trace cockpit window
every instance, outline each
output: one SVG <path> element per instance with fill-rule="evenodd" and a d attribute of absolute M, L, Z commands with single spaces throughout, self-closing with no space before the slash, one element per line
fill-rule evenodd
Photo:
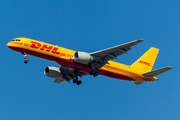
<path fill-rule="evenodd" d="M 20 39 L 14 39 L 11 41 L 20 41 Z"/>

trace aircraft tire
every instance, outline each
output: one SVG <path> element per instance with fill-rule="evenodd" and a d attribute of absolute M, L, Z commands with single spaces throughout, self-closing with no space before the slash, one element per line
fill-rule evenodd
<path fill-rule="evenodd" d="M 78 82 L 77 81 L 75 78 L 73 81 L 74 84 Z"/>
<path fill-rule="evenodd" d="M 77 85 L 83 84 L 82 83 L 82 81 L 80 79 L 77 83 Z"/>
<path fill-rule="evenodd" d="M 95 77 L 98 76 L 98 72 L 96 72 L 92 75 Z"/>
<path fill-rule="evenodd" d="M 89 72 L 90 75 L 93 75 L 95 73 L 93 69 L 92 71 Z"/>
<path fill-rule="evenodd" d="M 27 60 L 25 60 L 24 63 L 26 64 L 30 61 Z"/>

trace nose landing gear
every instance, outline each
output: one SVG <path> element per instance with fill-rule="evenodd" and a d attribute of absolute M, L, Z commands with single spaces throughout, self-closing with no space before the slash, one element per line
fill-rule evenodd
<path fill-rule="evenodd" d="M 24 63 L 26 64 L 30 61 L 27 60 L 25 60 Z"/>
<path fill-rule="evenodd" d="M 26 64 L 29 62 L 27 58 L 27 53 L 23 52 L 22 53 L 24 56 L 25 61 L 23 62 Z"/>

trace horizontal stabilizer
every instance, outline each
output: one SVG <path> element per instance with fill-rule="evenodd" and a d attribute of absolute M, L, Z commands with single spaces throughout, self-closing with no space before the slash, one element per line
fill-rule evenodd
<path fill-rule="evenodd" d="M 134 81 L 134 84 L 139 85 L 140 85 L 145 82 L 143 81 Z"/>
<path fill-rule="evenodd" d="M 163 68 L 155 70 L 141 74 L 145 77 L 151 77 L 156 76 L 169 70 L 173 68 L 171 67 L 166 67 L 164 68 Z"/>

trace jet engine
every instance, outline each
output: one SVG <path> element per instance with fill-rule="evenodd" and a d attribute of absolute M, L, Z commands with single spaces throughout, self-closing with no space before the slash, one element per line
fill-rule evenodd
<path fill-rule="evenodd" d="M 88 53 L 84 52 L 75 52 L 73 59 L 74 61 L 80 63 L 84 64 L 88 64 L 93 61 L 93 57 Z"/>
<path fill-rule="evenodd" d="M 63 75 L 59 69 L 60 68 L 54 67 L 49 67 L 49 66 L 45 68 L 44 73 L 45 75 L 49 77 L 54 78 L 62 77 Z"/>

